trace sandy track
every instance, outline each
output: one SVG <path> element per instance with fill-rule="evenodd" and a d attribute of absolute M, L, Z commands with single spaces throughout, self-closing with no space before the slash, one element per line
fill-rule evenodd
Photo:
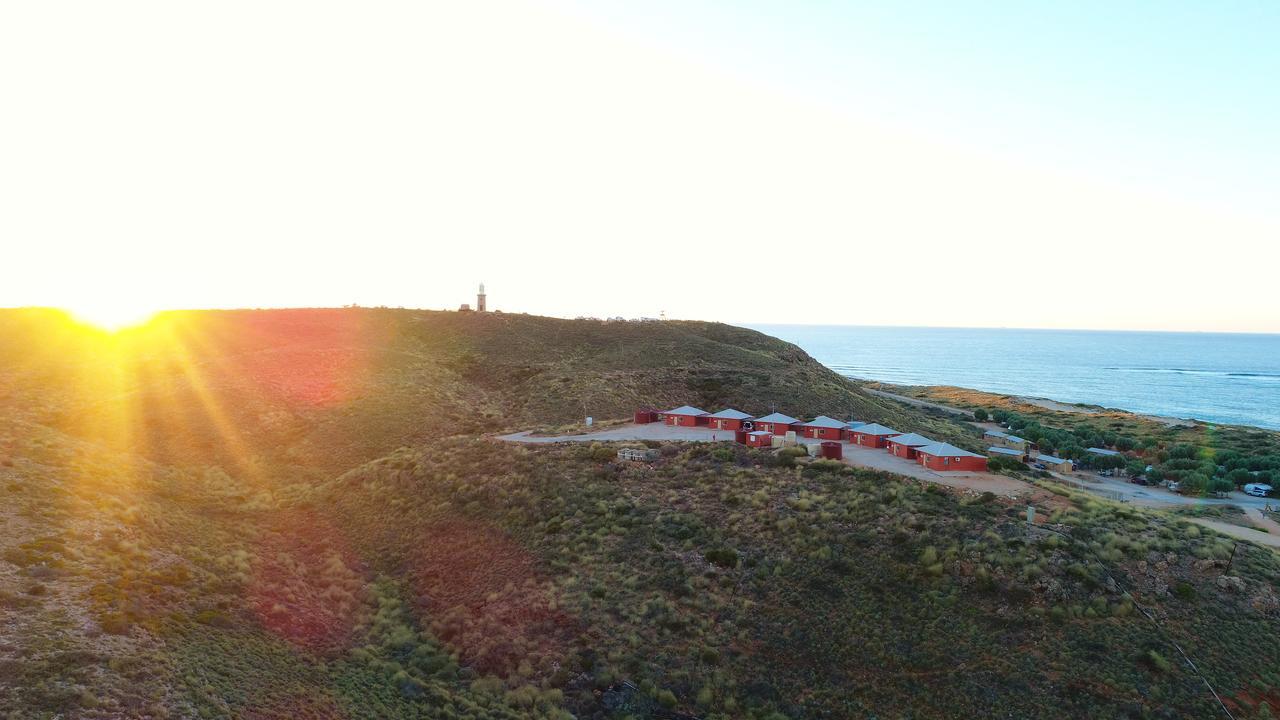
<path fill-rule="evenodd" d="M 972 473 L 968 472 L 942 473 L 929 470 L 914 462 L 893 456 L 884 450 L 862 447 L 842 442 L 844 462 L 857 467 L 880 470 L 934 483 L 981 492 L 990 492 L 1008 497 L 1023 497 L 1035 491 L 1032 486 L 1009 477 L 990 473 Z M 558 436 L 536 436 L 527 431 L 497 437 L 504 441 L 541 444 L 562 442 L 625 441 L 655 440 L 662 441 L 733 442 L 734 432 L 713 430 L 704 427 L 690 428 L 669 426 L 661 423 L 629 424 L 596 432 Z M 798 440 L 807 445 L 817 444 L 822 441 L 807 438 Z"/>

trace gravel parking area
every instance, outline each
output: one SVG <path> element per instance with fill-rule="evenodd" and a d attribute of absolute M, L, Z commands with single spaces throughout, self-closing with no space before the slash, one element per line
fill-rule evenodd
<path fill-rule="evenodd" d="M 1037 492 L 1033 486 L 1006 476 L 989 473 L 940 473 L 929 470 L 916 463 L 891 455 L 887 451 L 842 443 L 844 462 L 854 466 L 884 471 L 929 482 L 977 492 L 989 492 L 1009 498 L 1029 497 Z M 538 444 L 567 442 L 618 441 L 643 441 L 733 442 L 734 433 L 701 427 L 693 428 L 671 426 L 661 423 L 629 424 L 595 432 L 556 436 L 538 436 L 526 431 L 497 437 L 505 441 Z M 1076 473 L 1075 481 L 1091 480 L 1098 488 L 1121 493 L 1126 501 L 1154 507 L 1188 504 L 1236 504 L 1259 515 L 1256 509 L 1269 501 L 1233 492 L 1230 499 L 1205 499 L 1180 496 L 1161 489 L 1140 487 L 1120 480 Z M 1263 532 L 1204 518 L 1188 518 L 1193 522 L 1228 535 L 1280 548 L 1280 534 Z M 799 439 L 803 444 L 818 444 L 819 440 Z M 1261 525 L 1275 526 L 1274 521 L 1266 520 Z"/>
<path fill-rule="evenodd" d="M 930 482 L 982 492 L 989 492 L 1008 497 L 1020 497 L 1031 494 L 1035 488 L 1009 477 L 990 473 L 976 473 L 966 472 L 942 473 L 929 470 L 914 462 L 891 455 L 885 450 L 868 448 L 841 442 L 845 462 L 854 466 L 885 471 Z M 661 441 L 733 442 L 734 432 L 713 430 L 704 427 L 692 428 L 669 426 L 662 423 L 630 424 L 602 431 L 560 436 L 537 436 L 525 431 L 498 437 L 503 441 L 541 444 L 563 442 L 619 441 L 655 440 Z M 805 445 L 819 444 L 819 440 L 799 439 Z"/>

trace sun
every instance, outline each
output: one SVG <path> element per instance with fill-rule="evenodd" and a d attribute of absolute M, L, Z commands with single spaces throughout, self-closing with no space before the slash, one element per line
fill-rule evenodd
<path fill-rule="evenodd" d="M 122 302 L 114 302 L 104 299 L 102 302 L 67 308 L 68 312 L 79 321 L 106 331 L 113 332 L 147 323 L 158 312 L 156 308 Z"/>

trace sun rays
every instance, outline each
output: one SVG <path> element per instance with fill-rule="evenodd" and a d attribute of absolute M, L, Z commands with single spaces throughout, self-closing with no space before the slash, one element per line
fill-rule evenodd
<path fill-rule="evenodd" d="M 110 333 L 144 325 L 154 318 L 159 311 L 154 307 L 126 301 L 116 301 L 105 299 L 99 302 L 67 308 L 67 313 L 80 322 Z"/>

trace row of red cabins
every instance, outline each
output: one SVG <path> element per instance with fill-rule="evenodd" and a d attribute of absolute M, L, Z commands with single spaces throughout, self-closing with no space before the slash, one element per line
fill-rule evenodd
<path fill-rule="evenodd" d="M 777 412 L 758 418 L 734 409 L 727 409 L 714 413 L 709 413 L 688 405 L 663 412 L 644 410 L 635 413 L 635 423 L 662 421 L 671 426 L 702 427 L 735 432 L 742 442 L 753 447 L 771 446 L 772 437 L 792 431 L 803 437 L 836 443 L 842 441 L 864 447 L 885 449 L 896 456 L 916 461 L 927 468 L 939 471 L 986 471 L 987 457 L 913 433 L 905 434 L 877 423 L 845 422 L 822 415 L 808 422 Z"/>

